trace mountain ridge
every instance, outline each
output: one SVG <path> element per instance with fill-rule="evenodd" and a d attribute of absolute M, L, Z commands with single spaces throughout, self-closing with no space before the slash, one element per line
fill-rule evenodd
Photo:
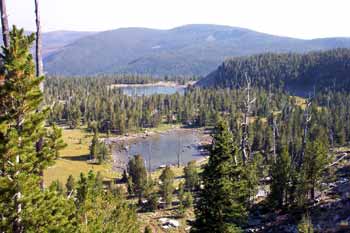
<path fill-rule="evenodd" d="M 130 74 L 169 75 L 187 75 L 204 76 L 211 72 L 225 60 L 229 58 L 270 52 L 277 53 L 301 53 L 339 48 L 350 48 L 350 38 L 340 37 L 308 39 L 300 39 L 289 37 L 276 36 L 244 28 L 221 25 L 201 24 L 190 24 L 170 29 L 156 29 L 140 27 L 129 27 L 99 32 L 84 36 L 66 44 L 53 52 L 46 55 L 44 59 L 46 72 L 55 75 L 77 76 L 120 73 Z"/>

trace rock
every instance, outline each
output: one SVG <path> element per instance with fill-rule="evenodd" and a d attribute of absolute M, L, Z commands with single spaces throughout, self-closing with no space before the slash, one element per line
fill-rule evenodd
<path fill-rule="evenodd" d="M 162 226 L 161 226 L 163 229 L 176 228 L 180 227 L 180 222 L 174 219 L 164 218 L 159 218 L 160 223 L 161 221 Z"/>
<path fill-rule="evenodd" d="M 159 218 L 159 221 L 163 224 L 167 222 L 168 220 L 168 218 Z"/>
<path fill-rule="evenodd" d="M 174 219 L 170 219 L 168 222 L 169 224 L 176 228 L 180 226 L 180 222 Z"/>

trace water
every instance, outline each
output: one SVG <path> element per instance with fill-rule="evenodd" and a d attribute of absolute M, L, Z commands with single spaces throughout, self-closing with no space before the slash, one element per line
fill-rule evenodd
<path fill-rule="evenodd" d="M 121 159 L 122 155 L 126 158 L 134 155 L 139 154 L 144 158 L 147 169 L 149 168 L 149 161 L 151 161 L 151 170 L 155 170 L 161 166 L 170 165 L 177 165 L 178 161 L 178 154 L 180 154 L 180 164 L 183 165 L 192 160 L 197 160 L 205 156 L 201 152 L 199 147 L 200 141 L 200 136 L 198 132 L 193 130 L 175 130 L 165 133 L 151 136 L 138 140 L 134 143 L 127 146 L 128 150 L 124 150 L 123 149 L 124 153 L 118 152 L 117 158 Z"/>
<path fill-rule="evenodd" d="M 156 94 L 173 94 L 177 93 L 184 94 L 185 88 L 186 87 L 178 86 L 158 86 L 154 85 L 156 86 L 132 86 L 120 87 L 121 91 L 122 89 L 123 94 L 130 96 L 144 96 L 142 95 L 148 96 Z"/>

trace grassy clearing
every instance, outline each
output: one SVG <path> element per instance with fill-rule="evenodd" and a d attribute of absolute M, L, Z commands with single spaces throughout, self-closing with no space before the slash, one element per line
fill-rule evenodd
<path fill-rule="evenodd" d="M 64 129 L 62 133 L 63 139 L 67 145 L 60 153 L 60 157 L 53 166 L 48 168 L 44 173 L 44 181 L 46 186 L 50 185 L 52 181 L 57 180 L 65 184 L 67 179 L 69 175 L 73 175 L 75 178 L 79 177 L 81 172 L 86 173 L 92 170 L 95 172 L 102 171 L 103 176 L 107 178 L 112 178 L 118 175 L 111 171 L 111 165 L 107 164 L 99 165 L 95 165 L 89 164 L 85 161 L 88 159 L 89 149 L 90 142 L 93 135 L 89 133 L 84 129 Z"/>
<path fill-rule="evenodd" d="M 81 172 L 86 173 L 91 170 L 95 172 L 101 171 L 105 178 L 113 178 L 118 176 L 117 172 L 112 172 L 111 168 L 111 164 L 97 165 L 89 164 L 85 161 L 88 159 L 89 151 L 89 147 L 93 134 L 88 132 L 85 126 L 83 126 L 79 129 L 68 129 L 64 128 L 62 134 L 63 139 L 67 145 L 67 147 L 60 151 L 60 157 L 53 166 L 48 168 L 44 173 L 44 181 L 46 186 L 50 185 L 53 180 L 58 180 L 65 185 L 67 179 L 69 175 L 73 175 L 76 178 L 78 178 Z M 169 130 L 173 128 L 180 127 L 180 125 L 172 124 L 167 124 L 161 123 L 158 127 L 154 128 L 141 129 L 140 132 L 160 132 Z M 107 134 L 98 134 L 102 138 L 107 137 Z M 111 137 L 116 136 L 112 134 Z"/>

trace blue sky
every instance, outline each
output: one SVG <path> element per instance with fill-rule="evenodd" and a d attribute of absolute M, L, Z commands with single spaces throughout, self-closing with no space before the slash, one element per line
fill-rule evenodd
<path fill-rule="evenodd" d="M 333 37 L 350 37 L 350 0 L 40 0 L 43 31 L 64 30 L 93 31 L 109 30 L 124 27 L 144 27 L 166 29 L 186 24 L 201 23 L 209 23 L 243 27 L 259 31 L 277 35 L 309 39 L 310 38 Z M 34 0 L 7 0 L 10 23 L 30 30 L 34 29 Z"/>

